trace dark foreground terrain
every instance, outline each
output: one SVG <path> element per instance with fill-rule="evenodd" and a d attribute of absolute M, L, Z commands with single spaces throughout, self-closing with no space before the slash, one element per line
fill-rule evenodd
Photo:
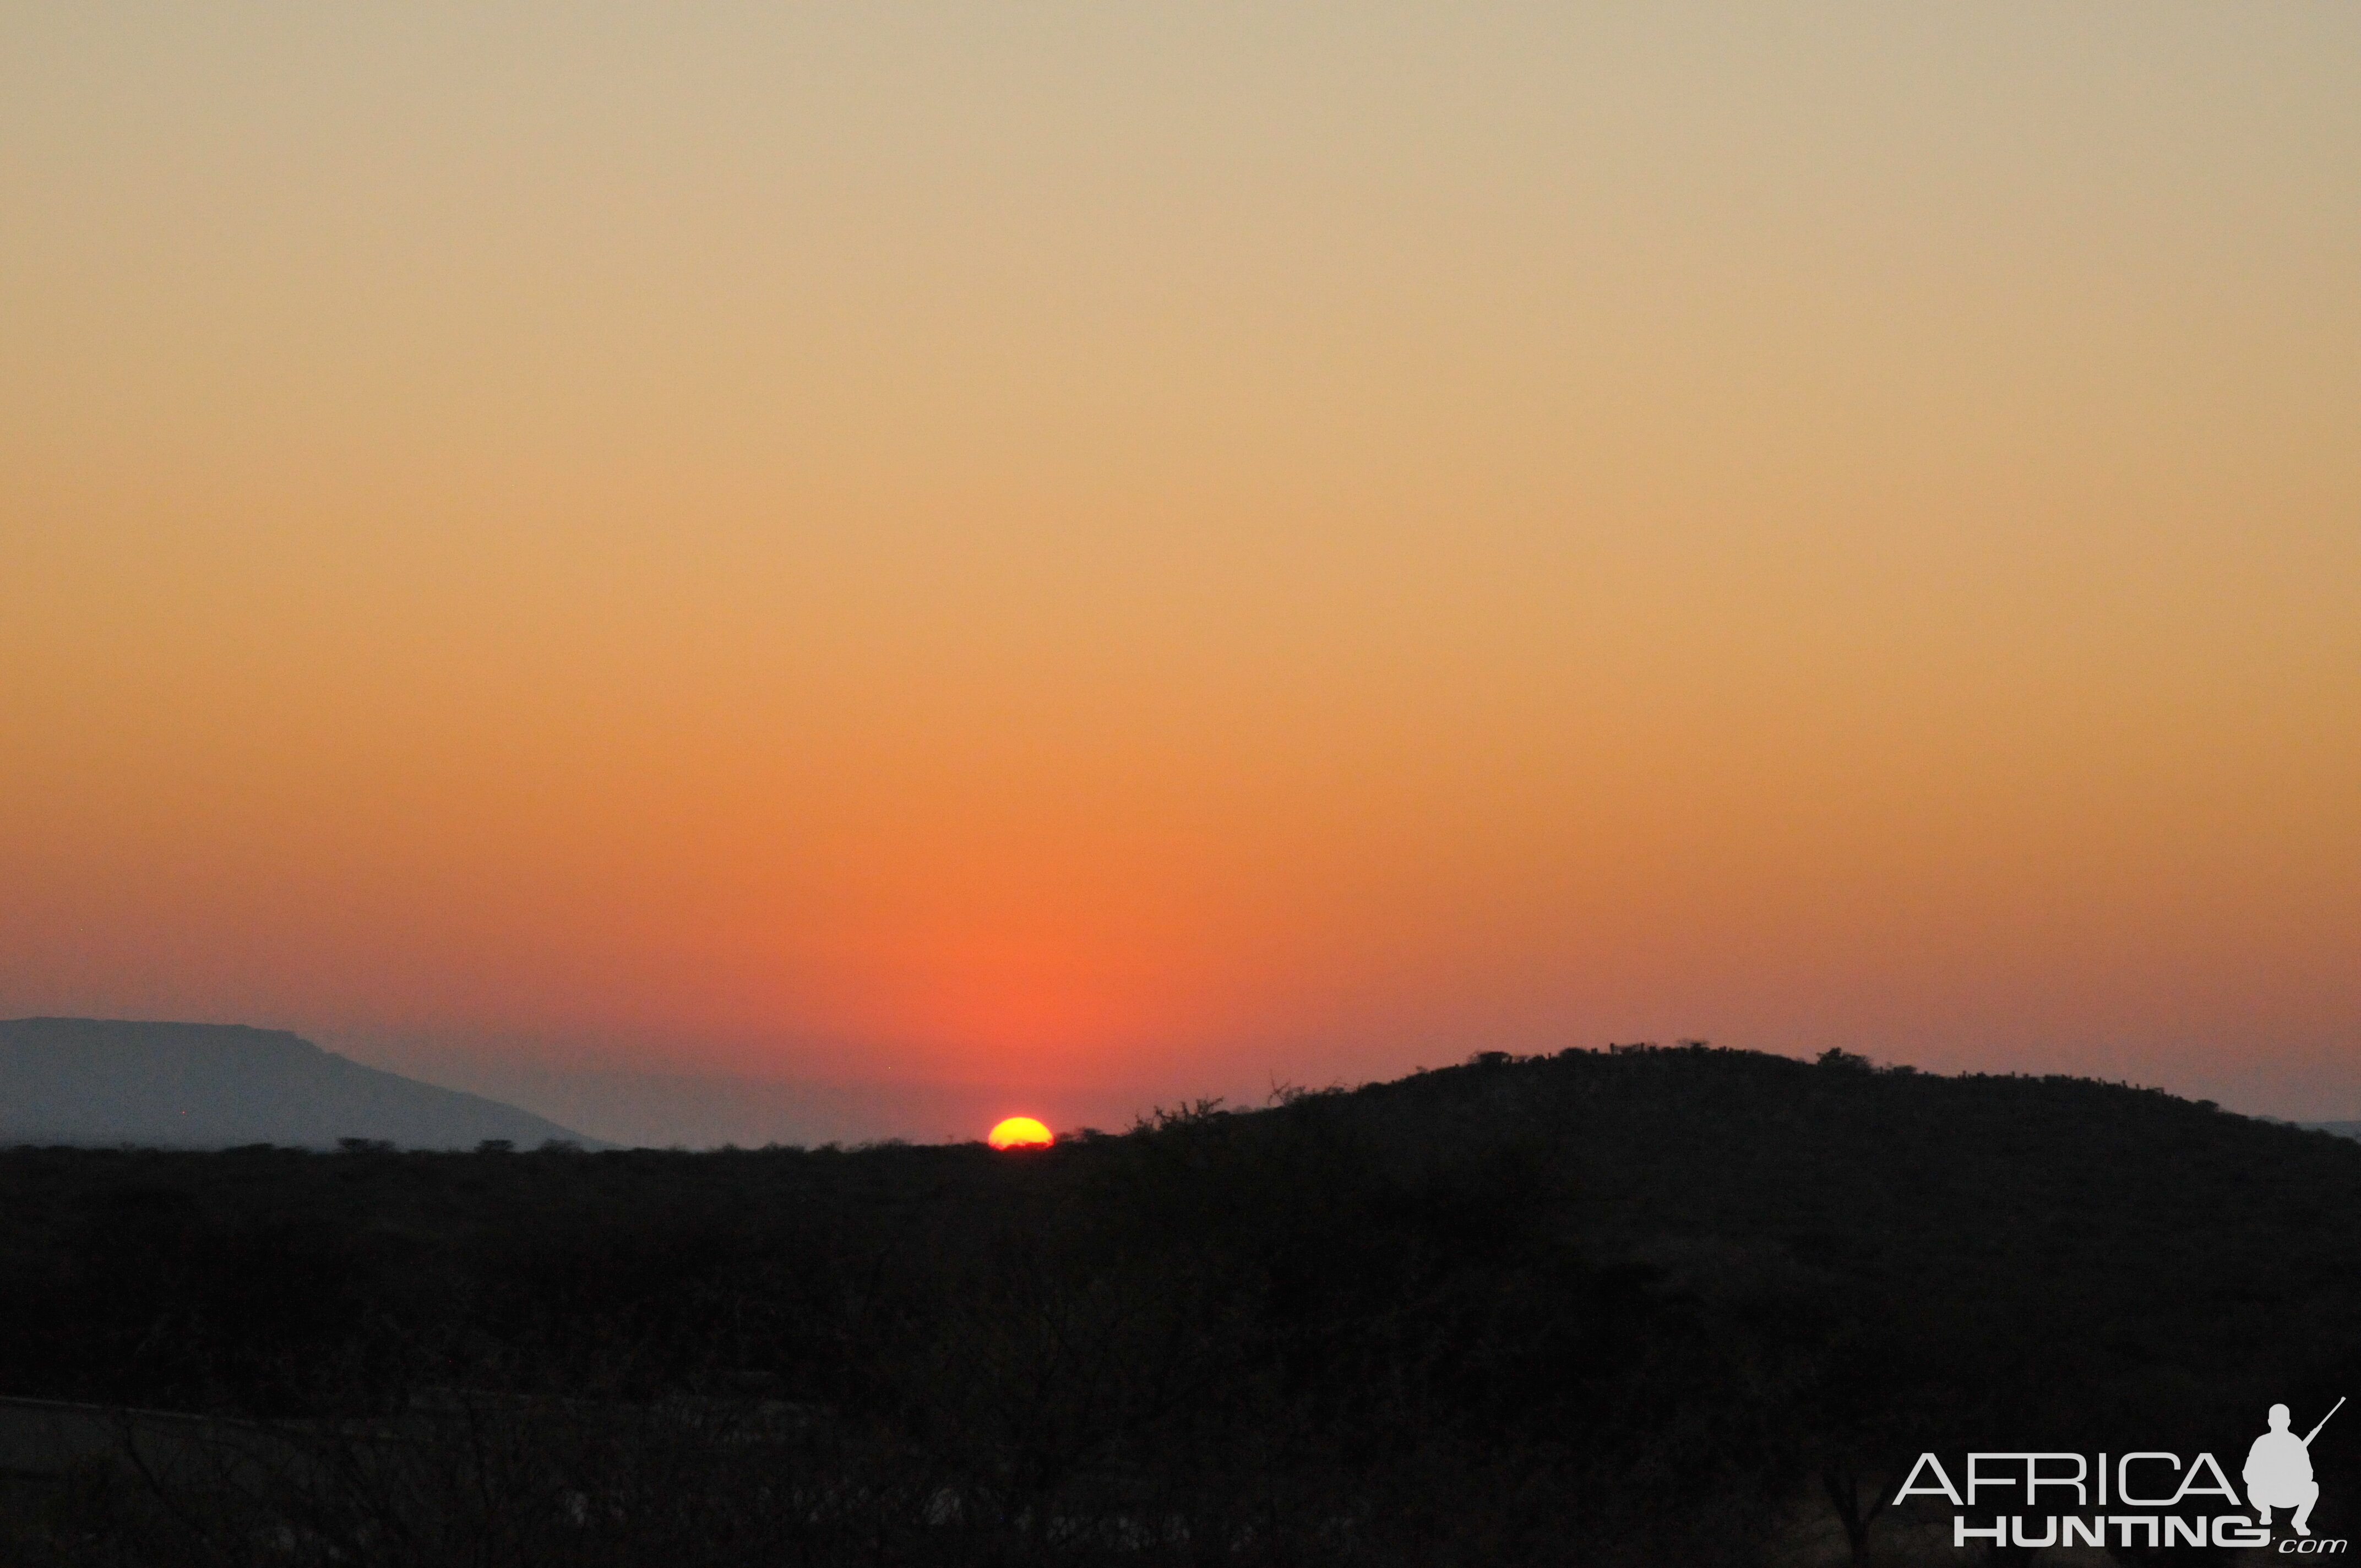
<path fill-rule="evenodd" d="M 1880 1505 L 1920 1451 L 2213 1452 L 2232 1470 L 2279 1399 L 2307 1426 L 2341 1393 L 2361 1393 L 2361 1144 L 2085 1080 L 1960 1078 L 1686 1047 L 1501 1058 L 1238 1114 L 1206 1106 L 1027 1155 L 963 1146 L 725 1152 L 0 1152 L 0 1387 L 1 1563 L 571 1564 L 1725 1563 L 1948 1559 L 1949 1509 Z M 2315 1442 L 2322 1538 L 2346 1536 L 2361 1488 L 2361 1409 L 2348 1408 Z M 198 1420 L 50 1410 L 28 1399 L 192 1413 Z"/>

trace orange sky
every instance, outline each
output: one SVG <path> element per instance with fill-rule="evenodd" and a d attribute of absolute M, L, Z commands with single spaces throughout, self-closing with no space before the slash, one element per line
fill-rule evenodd
<path fill-rule="evenodd" d="M 2350 5 L 1826 5 L 1776 16 L 1679 7 L 995 5 L 50 8 L 0 26 L 0 1011 L 265 1022 L 474 1087 L 631 1072 L 891 1086 L 1115 1124 L 1147 1101 L 1391 1074 L 1472 1051 L 1652 1037 L 2135 1078 L 2287 1115 L 2361 1117 L 2361 33 Z M 873 1131 L 922 1126 L 881 1088 Z"/>

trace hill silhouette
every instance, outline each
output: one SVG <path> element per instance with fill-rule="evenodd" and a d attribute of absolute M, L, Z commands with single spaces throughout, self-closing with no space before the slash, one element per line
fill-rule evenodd
<path fill-rule="evenodd" d="M 1352 1091 L 1285 1091 L 1251 1112 L 1202 1103 L 1013 1156 L 974 1146 L 561 1154 L 0 1151 L 0 1393 L 232 1414 L 293 1435 L 314 1458 L 264 1483 L 179 1490 L 148 1513 L 123 1491 L 81 1497 L 71 1528 L 149 1542 L 106 1562 L 193 1562 L 192 1529 L 280 1541 L 278 1563 L 1778 1563 L 1948 1560 L 1949 1509 L 1887 1502 L 1919 1452 L 2243 1453 L 2276 1401 L 2312 1418 L 2361 1382 L 2361 1144 L 2125 1085 L 2063 1078 L 1937 1077 L 1833 1052 L 1817 1063 L 1699 1046 L 1498 1056 Z M 2315 1445 L 2321 1536 L 2344 1537 L 2361 1496 L 2361 1423 L 2329 1424 Z"/>
<path fill-rule="evenodd" d="M 531 1146 L 551 1139 L 588 1144 L 579 1134 L 510 1105 L 363 1066 L 288 1033 L 236 1025 L 56 1018 L 0 1020 L 0 1144 L 119 1145 L 206 1150 L 261 1143 L 325 1149 L 348 1137 L 384 1141 L 404 1148 L 468 1149 L 488 1139 Z"/>

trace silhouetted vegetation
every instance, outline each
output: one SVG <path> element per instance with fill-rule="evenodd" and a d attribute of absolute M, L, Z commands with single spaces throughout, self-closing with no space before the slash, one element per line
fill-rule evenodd
<path fill-rule="evenodd" d="M 1350 1092 L 1290 1092 L 1250 1113 L 1204 1104 L 1040 1151 L 997 1155 L 979 1146 L 675 1153 L 484 1148 L 473 1154 L 16 1150 L 0 1155 L 0 1393 L 216 1415 L 219 1439 L 169 1475 L 98 1464 L 11 1489 L 0 1563 L 1722 1563 L 1878 1556 L 1907 1534 L 1891 1492 L 1920 1450 L 2170 1448 L 2236 1457 L 2272 1401 L 2361 1390 L 2361 1146 L 2125 1087 L 2069 1079 L 1937 1078 L 1833 1052 L 1817 1064 L 1695 1046 L 1474 1061 Z M 2314 1445 L 2325 1497 L 2313 1529 L 2338 1535 L 2360 1486 L 2356 1420 Z"/>

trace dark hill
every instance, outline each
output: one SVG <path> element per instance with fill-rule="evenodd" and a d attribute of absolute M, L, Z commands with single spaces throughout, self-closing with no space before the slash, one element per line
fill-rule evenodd
<path fill-rule="evenodd" d="M 2117 1275 L 2180 1267 L 2183 1292 L 2222 1277 L 2268 1277 L 2290 1251 L 2323 1264 L 2361 1247 L 2361 1154 L 2337 1127 L 2307 1128 L 2242 1116 L 2150 1089 L 2059 1076 L 1945 1076 L 1879 1068 L 1840 1053 L 1819 1064 L 1760 1053 L 1693 1047 L 1631 1047 L 1518 1060 L 1499 1055 L 1325 1099 L 1371 1139 L 1384 1145 L 1543 1148 L 1576 1176 L 1565 1218 L 1595 1245 L 1656 1252 L 1698 1241 L 1737 1245 L 1861 1278 L 1918 1279 L 1917 1270 L 1977 1272 L 1989 1258 L 2039 1265 L 2047 1278 L 2083 1266 Z"/>
<path fill-rule="evenodd" d="M 393 1422 L 401 1449 L 323 1469 L 300 1496 L 259 1502 L 323 1543 L 301 1562 L 428 1566 L 491 1555 L 522 1563 L 1207 1564 L 1675 1563 L 1691 1568 L 1950 1560 L 1948 1508 L 1879 1506 L 1919 1453 L 2212 1453 L 2235 1463 L 2279 1400 L 2307 1426 L 2361 1383 L 2361 1144 L 2118 1084 L 2058 1078 L 1960 1077 L 1687 1047 L 1503 1057 L 1237 1113 L 1202 1105 L 1027 1154 L 964 1146 L 502 1155 L 0 1151 L 0 1394 Z M 2349 1408 L 2313 1445 L 2323 1538 L 2361 1525 L 2361 1425 Z M 183 1497 L 139 1563 L 198 1561 L 172 1520 L 206 1517 Z"/>
<path fill-rule="evenodd" d="M 380 1139 L 402 1147 L 457 1149 L 497 1138 L 529 1147 L 552 1139 L 588 1143 L 577 1133 L 504 1103 L 362 1066 L 288 1033 L 233 1025 L 49 1018 L 0 1021 L 0 1144 L 120 1145 L 200 1149 L 261 1144 L 326 1149 L 346 1138 Z"/>

